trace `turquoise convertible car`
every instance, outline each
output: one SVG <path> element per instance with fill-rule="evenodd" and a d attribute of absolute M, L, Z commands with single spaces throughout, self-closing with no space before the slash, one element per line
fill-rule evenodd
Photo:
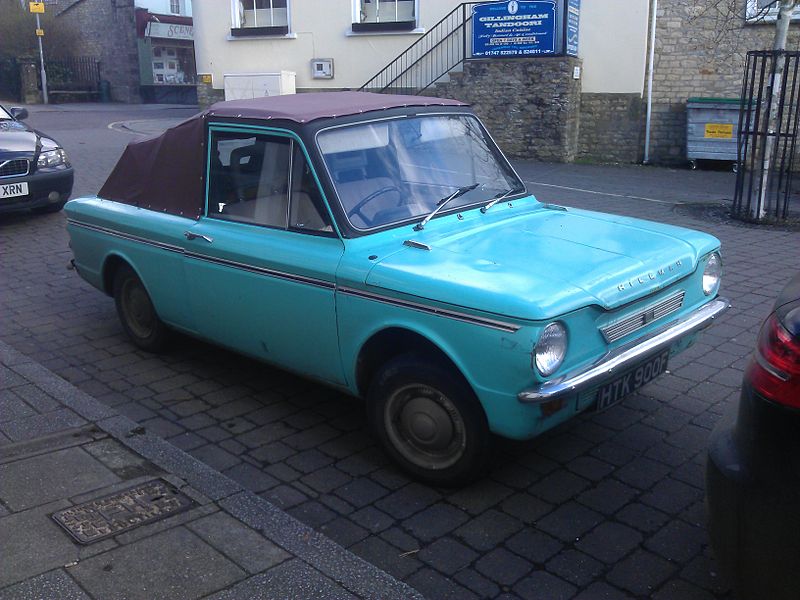
<path fill-rule="evenodd" d="M 365 399 L 370 422 L 386 450 L 401 467 L 423 481 L 452 486 L 479 476 L 488 465 L 492 434 L 527 440 L 586 410 L 604 410 L 666 370 L 671 357 L 682 350 L 729 305 L 718 294 L 721 270 L 718 239 L 703 233 L 650 222 L 540 203 L 531 195 L 474 114 L 462 102 L 434 98 L 339 92 L 271 97 L 219 103 L 158 137 L 130 144 L 98 195 L 73 200 L 65 207 L 75 266 L 84 280 L 113 297 L 125 332 L 140 349 L 158 351 L 172 330 L 201 338 L 325 383 Z"/>

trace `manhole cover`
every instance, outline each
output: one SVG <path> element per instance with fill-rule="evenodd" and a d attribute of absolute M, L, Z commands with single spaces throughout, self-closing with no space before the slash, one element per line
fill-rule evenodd
<path fill-rule="evenodd" d="M 183 511 L 194 505 L 193 501 L 166 482 L 159 479 L 129 489 L 56 512 L 52 515 L 53 519 L 81 544 L 89 544 L 123 532 L 145 524 L 153 522 Z"/>

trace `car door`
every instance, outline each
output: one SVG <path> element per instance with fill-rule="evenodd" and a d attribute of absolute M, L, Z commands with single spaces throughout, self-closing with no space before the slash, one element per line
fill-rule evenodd
<path fill-rule="evenodd" d="M 335 274 L 344 246 L 338 235 L 303 146 L 293 134 L 278 130 L 265 131 L 219 126 L 210 127 L 206 213 L 185 233 L 185 260 L 190 302 L 199 335 L 250 355 L 310 376 L 336 383 L 344 382 L 339 356 L 335 308 Z"/>

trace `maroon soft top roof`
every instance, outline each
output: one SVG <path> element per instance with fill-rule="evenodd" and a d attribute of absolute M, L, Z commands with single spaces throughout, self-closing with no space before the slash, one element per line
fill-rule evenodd
<path fill-rule="evenodd" d="M 280 119 L 303 123 L 317 119 L 354 115 L 367 112 L 414 106 L 466 106 L 462 101 L 417 96 L 389 95 L 361 92 L 328 92 L 284 95 L 218 103 L 157 136 L 129 143 L 114 169 L 98 193 L 99 197 L 157 211 L 199 219 L 204 207 L 205 135 L 205 121 L 212 117 L 230 117 L 248 119 Z"/>
<path fill-rule="evenodd" d="M 305 123 L 316 119 L 347 116 L 373 111 L 412 106 L 462 106 L 466 104 L 457 100 L 407 95 L 390 95 L 362 92 L 326 92 L 283 95 L 223 102 L 212 105 L 207 112 L 211 116 L 252 118 L 257 119 L 285 119 L 300 123 Z"/>

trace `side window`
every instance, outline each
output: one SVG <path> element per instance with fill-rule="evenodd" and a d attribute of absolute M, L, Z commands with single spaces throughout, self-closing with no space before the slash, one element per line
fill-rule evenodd
<path fill-rule="evenodd" d="M 301 231 L 311 231 L 321 233 L 334 233 L 329 215 L 310 167 L 299 145 L 295 144 L 292 166 L 290 214 L 289 224 L 291 229 Z"/>
<path fill-rule="evenodd" d="M 212 132 L 207 216 L 221 219 L 286 229 L 288 224 L 289 208 L 289 180 L 292 143 L 290 139 L 282 137 L 228 132 Z"/>

